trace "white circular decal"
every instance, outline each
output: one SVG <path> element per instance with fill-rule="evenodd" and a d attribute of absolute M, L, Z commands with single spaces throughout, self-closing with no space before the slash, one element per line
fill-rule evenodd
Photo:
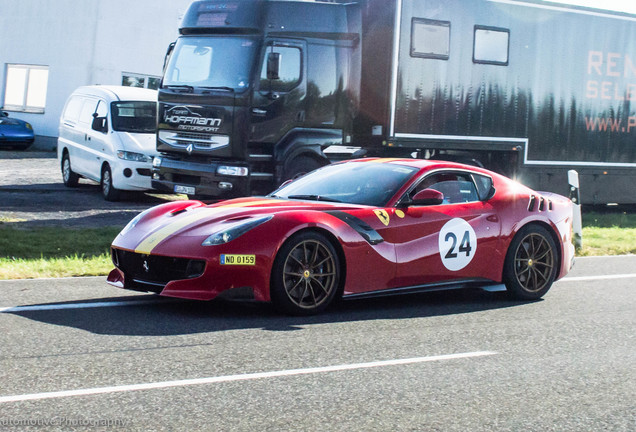
<path fill-rule="evenodd" d="M 453 218 L 444 225 L 439 234 L 439 247 L 441 259 L 443 264 L 448 270 L 455 271 L 461 270 L 468 265 L 474 256 L 477 248 L 477 242 L 476 235 L 472 227 L 464 220 L 460 218 Z"/>

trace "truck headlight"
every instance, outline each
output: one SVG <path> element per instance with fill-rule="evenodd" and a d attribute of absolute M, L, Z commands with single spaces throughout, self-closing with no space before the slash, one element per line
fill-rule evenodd
<path fill-rule="evenodd" d="M 150 161 L 149 157 L 143 154 L 134 152 L 130 152 L 122 150 L 119 150 L 117 153 L 118 158 L 123 159 L 121 160 L 140 162 L 150 162 Z"/>
<path fill-rule="evenodd" d="M 160 157 L 154 157 L 153 160 L 152 164 L 154 168 L 158 168 L 161 167 L 162 162 L 162 158 Z"/>
<path fill-rule="evenodd" d="M 269 215 L 253 219 L 243 220 L 232 223 L 228 226 L 223 227 L 209 236 L 202 244 L 202 246 L 213 246 L 227 243 L 239 237 L 260 225 L 272 219 L 274 215 Z"/>
<path fill-rule="evenodd" d="M 229 176 L 242 177 L 248 176 L 250 170 L 246 167 L 238 166 L 226 166 L 222 165 L 217 167 L 217 175 Z"/>

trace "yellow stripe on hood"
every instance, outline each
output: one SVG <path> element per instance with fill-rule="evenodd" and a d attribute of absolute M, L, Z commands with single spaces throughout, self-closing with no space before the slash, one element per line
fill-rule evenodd
<path fill-rule="evenodd" d="M 204 218 L 228 208 L 247 207 L 267 204 L 278 203 L 278 200 L 270 199 L 264 200 L 256 200 L 244 202 L 227 204 L 216 207 L 201 207 L 193 209 L 182 215 L 176 220 L 167 224 L 150 234 L 142 240 L 135 250 L 136 253 L 143 254 L 150 254 L 155 247 L 160 243 L 180 230 Z"/>

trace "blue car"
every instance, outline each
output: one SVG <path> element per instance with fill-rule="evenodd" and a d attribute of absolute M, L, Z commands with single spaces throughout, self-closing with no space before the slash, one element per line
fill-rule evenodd
<path fill-rule="evenodd" d="M 13 118 L 9 118 L 8 113 L 0 110 L 0 147 L 11 147 L 24 150 L 32 144 L 34 140 L 34 132 L 31 124 L 22 120 Z"/>

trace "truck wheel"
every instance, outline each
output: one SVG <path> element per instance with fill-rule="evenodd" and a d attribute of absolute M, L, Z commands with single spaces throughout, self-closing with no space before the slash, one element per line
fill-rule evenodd
<path fill-rule="evenodd" d="M 319 161 L 314 158 L 307 156 L 299 156 L 288 162 L 286 167 L 284 176 L 283 181 L 285 181 L 298 178 L 310 172 L 323 166 Z"/>
<path fill-rule="evenodd" d="M 510 295 L 515 298 L 522 300 L 535 300 L 541 298 L 550 288 L 557 274 L 557 267 L 558 261 L 556 244 L 549 232 L 544 228 L 538 225 L 529 225 L 522 228 L 516 235 L 510 245 L 505 259 L 503 280 Z"/>
<path fill-rule="evenodd" d="M 340 265 L 337 252 L 329 240 L 321 234 L 316 232 L 306 231 L 291 237 L 280 249 L 273 264 L 270 291 L 271 298 L 276 308 L 282 312 L 294 315 L 310 315 L 323 311 L 331 302 L 338 291 L 340 280 Z"/>
<path fill-rule="evenodd" d="M 107 164 L 102 168 L 101 183 L 101 188 L 102 194 L 105 200 L 110 201 L 118 201 L 120 197 L 120 191 L 113 186 L 112 172 L 110 168 Z"/>
<path fill-rule="evenodd" d="M 63 182 L 66 187 L 74 188 L 78 186 L 79 179 L 79 175 L 72 171 L 69 153 L 65 151 L 62 158 L 61 167 Z"/>

